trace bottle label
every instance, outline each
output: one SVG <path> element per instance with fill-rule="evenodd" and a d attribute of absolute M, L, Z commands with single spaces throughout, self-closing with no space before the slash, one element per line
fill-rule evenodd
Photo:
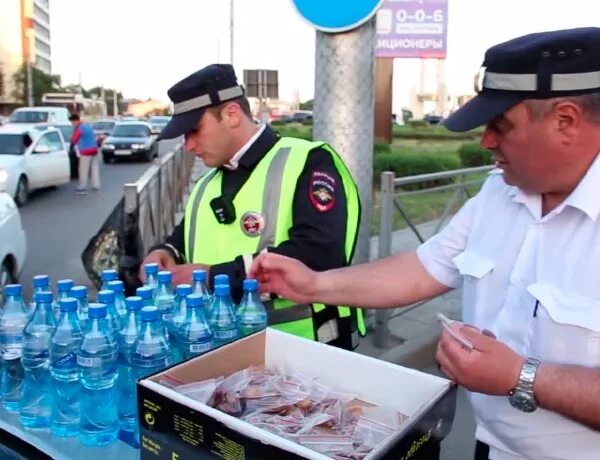
<path fill-rule="evenodd" d="M 214 330 L 213 332 L 214 338 L 220 340 L 236 338 L 238 334 L 236 329 L 231 329 L 227 330 Z"/>
<path fill-rule="evenodd" d="M 52 367 L 61 369 L 74 367 L 77 365 L 78 361 L 76 354 L 74 352 L 70 352 L 65 355 L 59 358 L 52 363 Z"/>
<path fill-rule="evenodd" d="M 98 367 L 102 365 L 102 358 L 98 357 L 85 357 L 77 355 L 77 364 L 84 367 Z"/>
<path fill-rule="evenodd" d="M 194 344 L 190 344 L 189 351 L 193 353 L 200 353 L 208 351 L 211 349 L 211 344 L 212 343 L 208 342 L 206 343 Z"/>
<path fill-rule="evenodd" d="M 37 354 L 33 356 L 33 359 L 45 359 L 49 358 L 49 351 L 47 350 L 43 350 L 42 352 Z"/>

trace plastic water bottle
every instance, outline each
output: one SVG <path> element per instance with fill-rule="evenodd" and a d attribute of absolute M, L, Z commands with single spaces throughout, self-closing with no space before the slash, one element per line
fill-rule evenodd
<path fill-rule="evenodd" d="M 56 324 L 52 308 L 53 296 L 51 292 L 41 291 L 36 293 L 36 307 L 23 332 L 23 348 L 22 361 L 25 374 L 25 378 L 20 408 L 20 421 L 23 426 L 32 428 L 45 427 L 49 425 L 52 400 L 49 367 L 49 351 L 50 339 L 55 329 Z"/>
<path fill-rule="evenodd" d="M 145 275 L 145 280 L 144 285 L 150 287 L 153 291 L 157 288 L 158 281 L 157 277 L 159 269 L 159 265 L 156 263 L 149 263 L 144 265 Z"/>
<path fill-rule="evenodd" d="M 114 334 L 116 338 L 121 328 L 121 319 L 118 314 L 116 310 L 115 303 L 115 295 L 114 291 L 110 290 L 103 290 L 98 293 L 97 299 L 98 303 L 104 304 L 106 308 L 106 319 L 108 323 L 110 331 Z"/>
<path fill-rule="evenodd" d="M 34 312 L 37 302 L 35 296 L 37 292 L 41 292 L 43 291 L 47 292 L 51 292 L 49 276 L 47 275 L 37 275 L 33 277 L 33 293 L 31 299 L 29 303 L 30 310 L 30 314 Z"/>
<path fill-rule="evenodd" d="M 188 284 L 179 284 L 176 288 L 175 304 L 171 320 L 168 324 L 169 334 L 169 342 L 172 354 L 173 363 L 180 363 L 183 359 L 179 351 L 179 348 L 176 341 L 175 334 L 176 329 L 182 324 L 186 317 L 187 307 L 186 297 L 192 293 L 192 286 Z"/>
<path fill-rule="evenodd" d="M 119 353 L 118 357 L 119 373 L 119 377 L 117 385 L 118 389 L 118 412 L 121 429 L 128 432 L 137 432 L 137 409 L 136 386 L 136 374 L 132 366 L 132 351 L 141 328 L 140 311 L 142 307 L 142 298 L 135 296 L 131 296 L 126 299 L 126 304 L 127 312 L 122 322 L 122 326 L 118 336 Z"/>
<path fill-rule="evenodd" d="M 100 290 L 105 290 L 109 289 L 108 284 L 110 282 L 118 279 L 118 274 L 116 270 L 112 269 L 105 269 L 104 271 L 103 269 L 101 276 L 102 284 Z"/>
<path fill-rule="evenodd" d="M 18 412 L 20 403 L 24 379 L 24 373 L 22 364 L 23 331 L 28 319 L 29 311 L 23 300 L 22 293 L 22 286 L 18 284 L 11 284 L 4 287 L 4 302 L 0 316 L 0 349 L 2 360 L 1 389 L 2 401 L 5 411 Z"/>
<path fill-rule="evenodd" d="M 183 360 L 202 354 L 210 350 L 213 345 L 213 335 L 205 317 L 204 310 L 204 297 L 200 294 L 192 294 L 187 296 L 186 300 L 187 306 L 187 312 L 184 321 L 175 331 L 177 345 L 181 356 Z"/>
<path fill-rule="evenodd" d="M 89 307 L 89 320 L 84 331 L 83 338 L 77 357 L 81 379 L 80 418 L 79 433 L 82 444 L 92 446 L 106 445 L 117 439 L 119 431 L 118 408 L 118 401 L 116 389 L 116 382 L 118 378 L 117 360 L 118 346 L 114 336 L 110 332 L 106 316 L 106 307 L 102 305 L 95 305 Z"/>
<path fill-rule="evenodd" d="M 60 301 L 65 298 L 70 297 L 70 290 L 73 288 L 74 284 L 73 280 L 69 279 L 65 279 L 57 281 L 57 295 L 54 303 L 53 304 L 53 308 L 57 322 L 61 315 L 60 306 Z"/>
<path fill-rule="evenodd" d="M 205 300 L 205 306 L 209 306 L 212 301 L 212 296 L 210 293 L 206 283 L 207 279 L 207 274 L 206 270 L 198 269 L 192 271 L 192 290 L 194 294 L 199 294 L 203 296 Z M 227 284 L 229 284 L 228 277 L 227 278 Z"/>
<path fill-rule="evenodd" d="M 159 309 L 163 321 L 166 325 L 170 321 L 173 314 L 173 310 L 175 303 L 175 296 L 173 293 L 171 285 L 172 279 L 171 271 L 160 271 L 157 276 L 158 282 L 155 292 L 154 300 L 155 306 Z"/>
<path fill-rule="evenodd" d="M 143 306 L 155 306 L 153 297 L 154 291 L 150 286 L 141 286 L 143 287 L 138 287 L 136 290 L 136 296 L 141 297 L 143 301 Z"/>
<path fill-rule="evenodd" d="M 235 313 L 237 308 L 231 296 L 230 289 L 230 277 L 226 274 L 219 274 L 214 277 L 213 295 L 209 304 L 206 309 L 206 314 L 209 319 L 213 311 L 211 310 L 213 303 L 214 299 L 214 295 L 216 291 L 216 286 L 223 285 L 227 286 L 229 294 L 228 295 L 228 299 L 233 307 Z"/>
<path fill-rule="evenodd" d="M 134 346 L 132 354 L 132 364 L 136 371 L 137 378 L 142 378 L 165 368 L 169 366 L 171 361 L 171 351 L 164 333 L 164 329 L 160 317 L 160 313 L 157 307 L 143 307 L 141 311 L 141 328 Z"/>
<path fill-rule="evenodd" d="M 77 315 L 79 320 L 81 329 L 85 330 L 86 325 L 88 318 L 88 310 L 89 306 L 88 299 L 88 290 L 86 286 L 74 286 L 70 292 L 70 296 L 78 300 L 78 304 Z"/>
<path fill-rule="evenodd" d="M 60 300 L 61 315 L 50 341 L 49 356 L 52 392 L 52 404 L 50 422 L 51 433 L 57 436 L 76 436 L 79 432 L 80 410 L 80 393 L 79 370 L 77 362 L 77 355 L 83 336 L 77 315 L 77 308 L 78 304 L 76 299 L 67 297 Z"/>
<path fill-rule="evenodd" d="M 245 279 L 243 283 L 244 293 L 237 312 L 237 317 L 241 335 L 244 336 L 260 331 L 267 327 L 267 315 L 266 310 L 261 300 L 258 291 L 258 281 L 254 279 Z"/>
<path fill-rule="evenodd" d="M 208 323 L 213 334 L 214 348 L 234 340 L 239 337 L 239 332 L 233 303 L 231 301 L 229 286 L 223 284 L 215 285 L 213 302 L 210 309 L 210 314 Z"/>
<path fill-rule="evenodd" d="M 115 294 L 115 307 L 118 314 L 121 318 L 125 317 L 127 312 L 125 301 L 124 288 L 124 283 L 120 280 L 115 280 L 108 282 L 108 289 L 113 291 Z"/>

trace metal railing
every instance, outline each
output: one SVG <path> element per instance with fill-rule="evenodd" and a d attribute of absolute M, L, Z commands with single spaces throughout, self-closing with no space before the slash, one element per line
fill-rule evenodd
<path fill-rule="evenodd" d="M 170 233 L 177 224 L 176 218 L 178 213 L 182 211 L 185 197 L 190 185 L 190 177 L 194 160 L 194 155 L 185 155 L 182 143 L 173 150 L 160 158 L 134 183 L 127 183 L 124 187 L 124 206 L 125 220 L 129 222 L 137 222 L 137 229 L 139 233 L 143 254 L 147 252 L 149 248 L 161 242 Z"/>
<path fill-rule="evenodd" d="M 447 202 L 441 215 L 435 224 L 431 236 L 441 230 L 462 198 L 471 198 L 469 186 L 480 184 L 485 180 L 485 176 L 469 180 L 468 176 L 479 173 L 485 173 L 493 169 L 493 166 L 483 166 L 478 167 L 396 178 L 394 172 L 385 171 L 381 173 L 380 212 L 378 252 L 378 258 L 383 258 L 392 254 L 392 240 L 394 229 L 394 209 L 398 212 L 403 220 L 421 243 L 427 239 L 418 228 L 418 224 L 411 219 L 401 201 L 402 197 L 409 197 L 442 191 L 455 190 Z M 387 348 L 389 341 L 389 321 L 395 317 L 425 303 L 425 301 L 393 310 L 387 309 L 376 309 L 374 328 L 375 329 L 374 344 L 380 348 Z M 451 179 L 453 183 L 415 190 L 404 190 L 397 192 L 397 189 L 407 185 L 438 181 Z"/>

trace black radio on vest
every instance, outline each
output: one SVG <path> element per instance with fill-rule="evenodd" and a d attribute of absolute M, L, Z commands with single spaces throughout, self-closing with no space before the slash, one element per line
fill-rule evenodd
<path fill-rule="evenodd" d="M 232 197 L 224 195 L 211 199 L 210 205 L 214 215 L 217 220 L 220 224 L 228 224 L 233 223 L 236 219 L 236 213 Z"/>

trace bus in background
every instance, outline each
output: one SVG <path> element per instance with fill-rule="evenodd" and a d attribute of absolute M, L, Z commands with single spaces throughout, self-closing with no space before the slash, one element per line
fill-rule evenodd
<path fill-rule="evenodd" d="M 87 98 L 80 94 L 76 93 L 45 93 L 42 97 L 42 105 L 47 106 L 65 107 L 71 113 L 76 113 L 85 121 L 91 121 L 106 117 L 107 111 L 106 101 L 99 99 Z"/>

